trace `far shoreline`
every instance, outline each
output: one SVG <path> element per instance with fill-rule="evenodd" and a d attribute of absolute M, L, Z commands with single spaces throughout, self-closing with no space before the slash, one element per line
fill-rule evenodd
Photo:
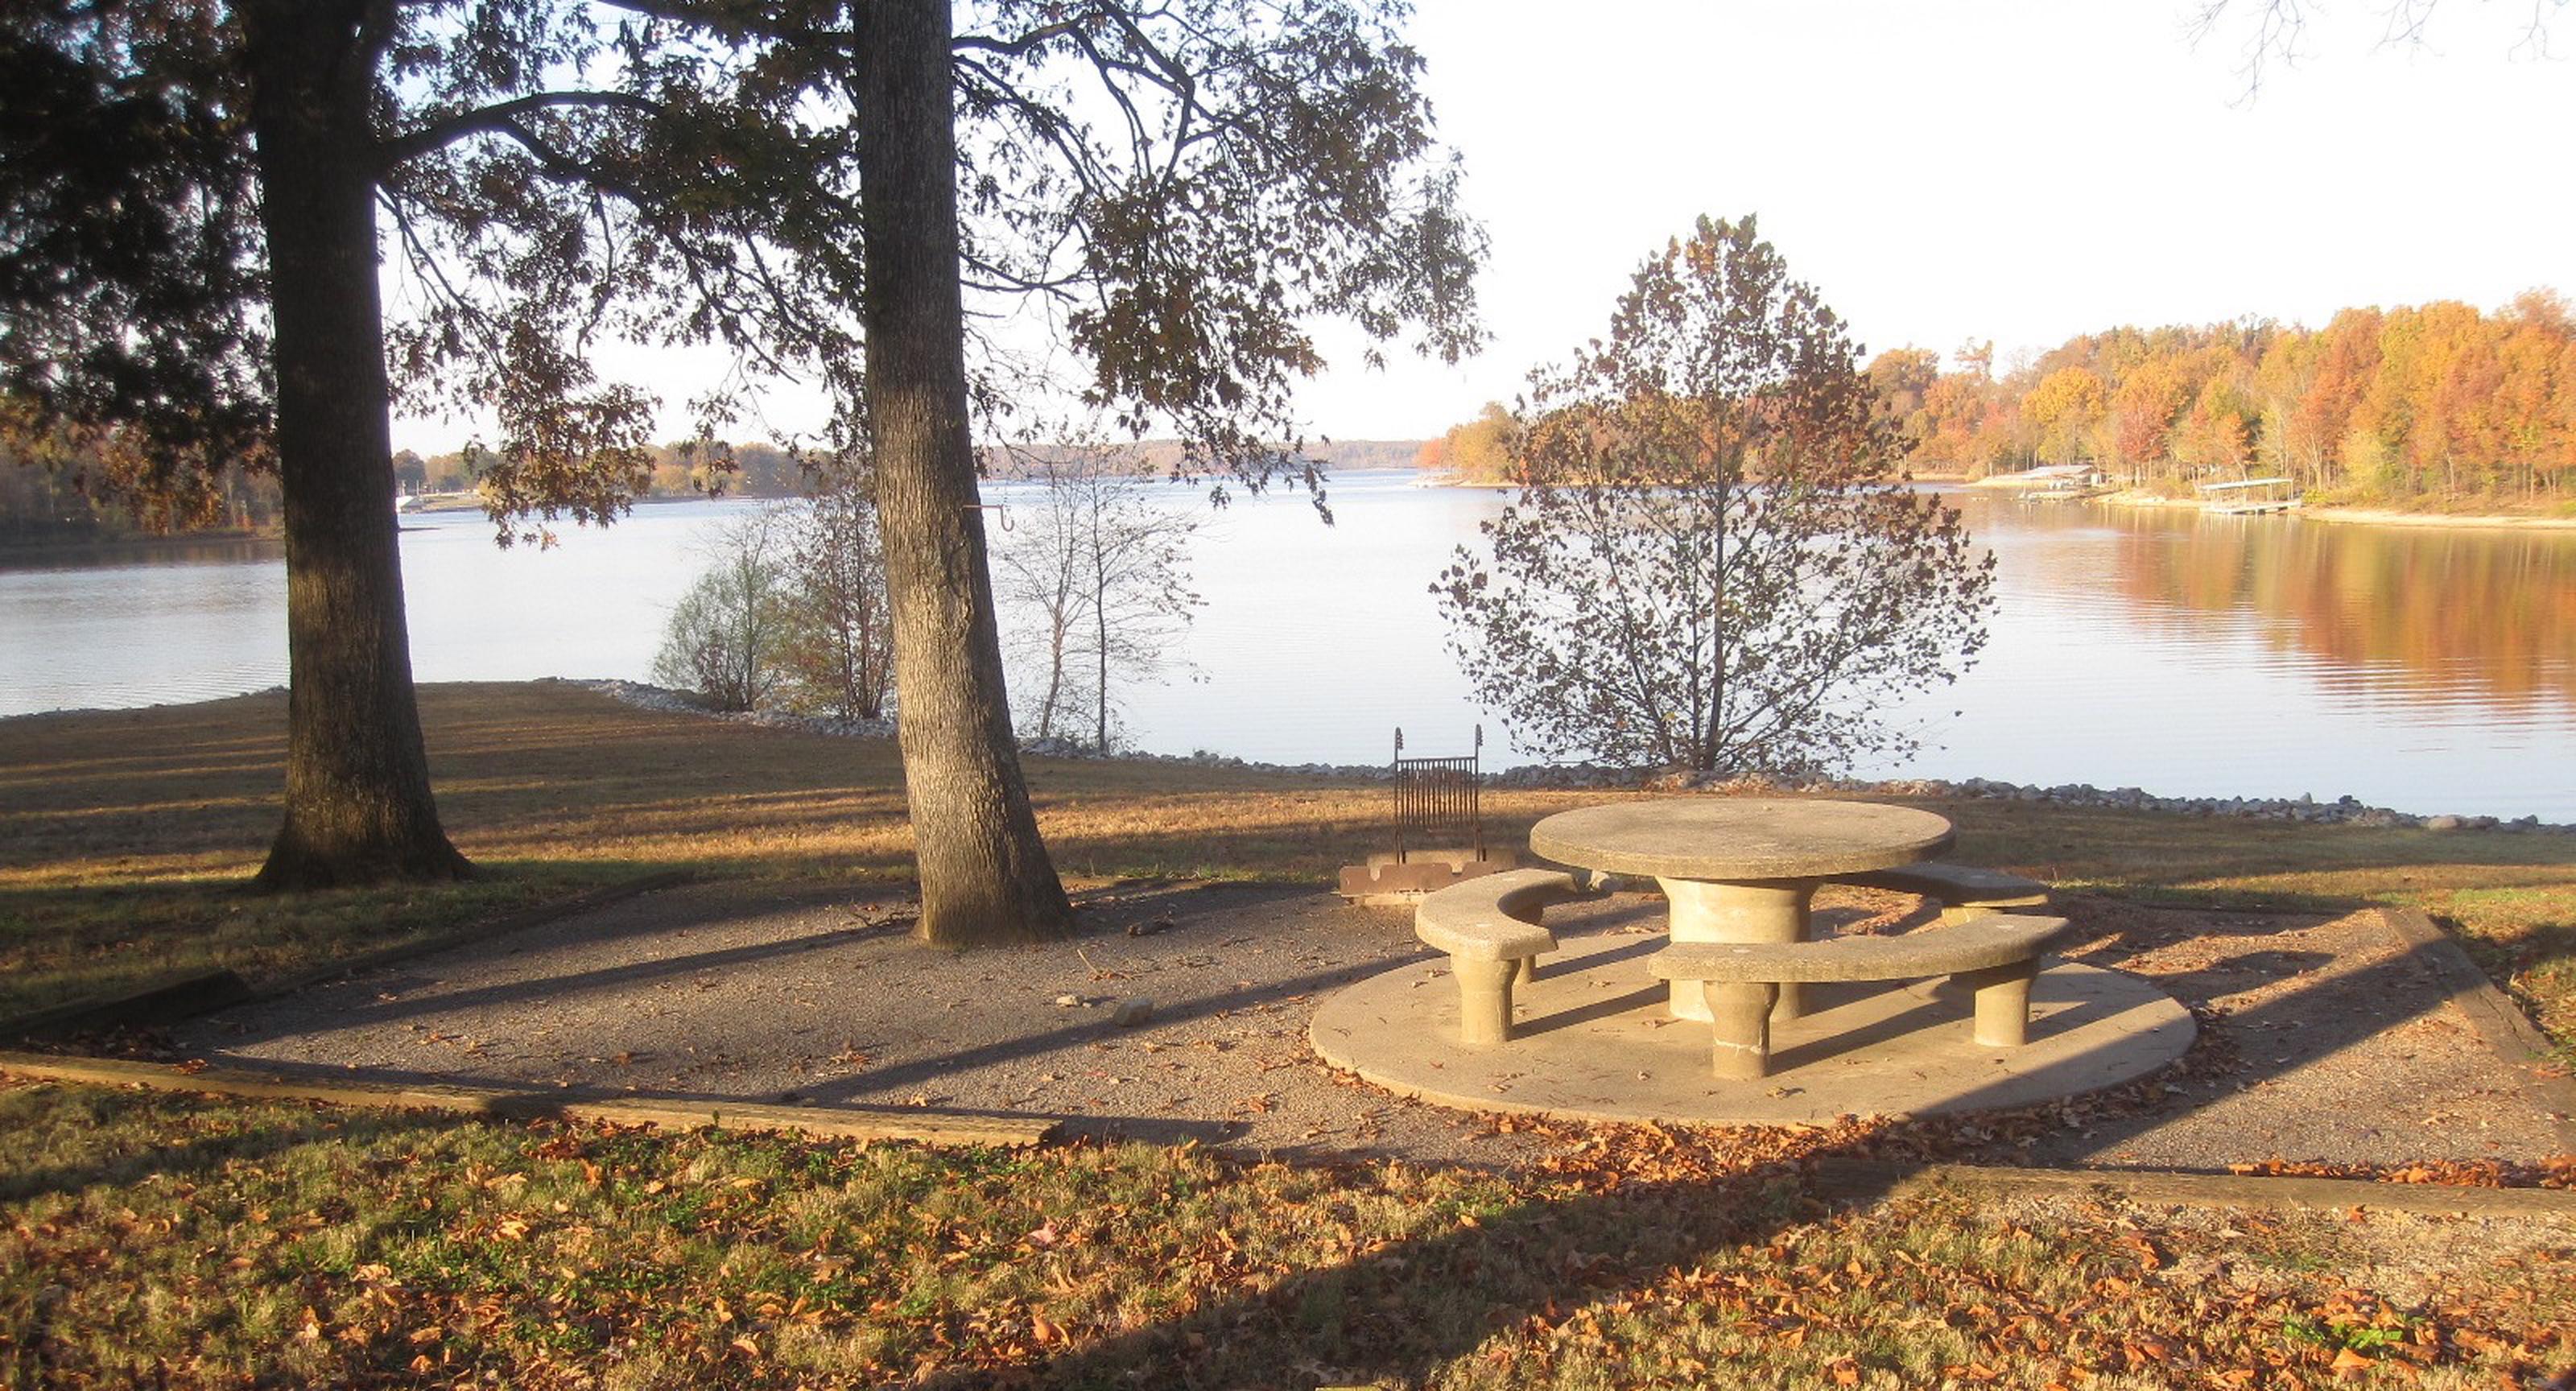
<path fill-rule="evenodd" d="M 2302 516 L 2337 524 L 2493 530 L 2576 531 L 2576 516 L 2545 516 L 2521 514 L 2415 512 L 2390 507 L 2302 506 L 2290 510 Z M 2005 493 L 2027 491 L 2037 486 L 2006 475 L 1972 479 L 1963 474 L 1915 472 L 1899 476 L 1900 483 L 1966 488 Z M 2198 499 L 2169 497 L 2136 490 L 2125 490 L 2080 500 L 2127 508 L 2171 508 L 2199 510 L 2205 505 Z M 1466 479 L 1454 475 L 1430 475 L 1418 477 L 1416 486 L 1509 491 L 1522 485 L 1507 481 Z"/>
<path fill-rule="evenodd" d="M 2500 530 L 2576 531 L 2576 516 L 2549 516 L 2507 513 L 2446 513 L 2413 511 L 2394 508 L 2323 505 L 2301 505 L 2287 512 L 2335 524 Z M 2202 510 L 2206 505 L 2198 498 L 2166 496 L 2132 489 L 2074 500 L 2128 508 L 2172 508 Z M 1964 482 L 1965 487 L 1997 492 L 2027 492 L 2041 486 L 2010 474 Z M 1936 481 L 1919 475 L 1916 481 Z"/>

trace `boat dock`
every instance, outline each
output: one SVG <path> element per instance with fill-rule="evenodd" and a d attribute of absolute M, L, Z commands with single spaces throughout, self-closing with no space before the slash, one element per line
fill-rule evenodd
<path fill-rule="evenodd" d="M 2205 511 L 2227 515 L 2247 515 L 2295 509 L 2302 504 L 2294 480 L 2287 477 L 2269 477 L 2199 485 L 2198 489 Z"/>

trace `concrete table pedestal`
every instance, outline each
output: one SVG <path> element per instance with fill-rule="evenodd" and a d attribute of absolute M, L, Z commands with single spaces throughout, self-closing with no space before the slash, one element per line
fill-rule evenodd
<path fill-rule="evenodd" d="M 1752 943 L 1787 943 L 1805 940 L 1815 880 L 1781 880 L 1722 883 L 1688 879 L 1658 878 L 1669 905 L 1668 934 L 1673 942 Z M 1706 1000 L 1675 986 L 1668 1008 L 1674 1018 L 1707 1022 L 1712 1017 Z M 1799 1017 L 1803 1006 L 1802 985 L 1791 983 L 1780 986 L 1771 1017 L 1783 1021 Z"/>
<path fill-rule="evenodd" d="M 1825 879 L 1917 863 L 1947 848 L 1954 832 L 1945 817 L 1916 809 L 1877 803 L 1816 799 L 1703 797 L 1617 803 L 1558 813 L 1536 823 L 1529 840 L 1534 854 L 1560 864 L 1657 879 L 1670 905 L 1669 933 L 1674 942 L 1779 943 L 1806 940 L 1813 891 Z M 1707 1021 L 1708 1005 L 1697 993 L 1674 989 L 1668 1005 L 1674 1017 Z M 1770 1017 L 1778 1022 L 1798 1018 L 1805 1007 L 1802 986 L 1782 985 Z"/>

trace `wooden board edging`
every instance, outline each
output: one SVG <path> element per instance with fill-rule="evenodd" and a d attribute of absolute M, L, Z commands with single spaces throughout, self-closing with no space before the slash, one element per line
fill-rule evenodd
<path fill-rule="evenodd" d="M 258 998 L 260 993 L 231 969 L 216 969 L 166 977 L 124 994 L 92 997 L 0 1021 L 0 1041 L 58 1038 L 87 1030 L 133 1023 L 146 1023 L 210 1012 Z"/>
<path fill-rule="evenodd" d="M 0 1074 L 45 1080 L 253 1098 L 301 1100 L 362 1107 L 429 1110 L 521 1120 L 543 1118 L 672 1128 L 780 1131 L 820 1138 L 903 1140 L 938 1146 L 1022 1147 L 1044 1143 L 1057 1130 L 1057 1122 L 1046 1118 L 985 1115 L 893 1107 L 802 1106 L 641 1095 L 605 1097 L 585 1094 L 447 1084 L 370 1083 L 358 1072 L 345 1081 L 235 1068 L 206 1067 L 192 1072 L 171 1064 L 0 1051 Z"/>
<path fill-rule="evenodd" d="M 2114 1196 L 2134 1202 L 2204 1207 L 2308 1208 L 2326 1210 L 2374 1209 L 2430 1216 L 2550 1217 L 2576 1220 L 2576 1190 L 2477 1187 L 2280 1175 L 2209 1174 L 2164 1170 L 2059 1170 L 1825 1158 L 1815 1164 L 1813 1186 L 1823 1197 L 1863 1203 L 1883 1198 L 1922 1196 L 1942 1190 L 1999 1193 L 2015 1196 Z"/>

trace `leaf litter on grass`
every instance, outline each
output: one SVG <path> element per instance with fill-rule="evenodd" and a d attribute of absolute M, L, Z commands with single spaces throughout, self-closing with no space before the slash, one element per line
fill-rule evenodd
<path fill-rule="evenodd" d="M 2156 1210 L 2083 1197 L 1975 1205 L 1945 1194 L 1848 1209 L 1819 1204 L 1800 1179 L 1811 1160 L 1896 1142 L 1882 1125 L 1692 1131 L 1655 1127 L 1547 1127 L 1551 1158 L 1517 1174 L 1386 1163 L 1295 1166 L 1127 1144 L 974 1152 L 567 1124 L 474 1122 L 70 1087 L 22 1086 L 0 1095 L 0 1363 L 18 1384 L 55 1386 L 313 1384 L 580 1386 L 1211 1385 L 1426 1384 L 1446 1387 L 1784 1385 L 2136 1386 L 2537 1385 L 2576 1366 L 2576 1254 L 2565 1226 L 2310 1214 L 2292 1219 Z"/>

